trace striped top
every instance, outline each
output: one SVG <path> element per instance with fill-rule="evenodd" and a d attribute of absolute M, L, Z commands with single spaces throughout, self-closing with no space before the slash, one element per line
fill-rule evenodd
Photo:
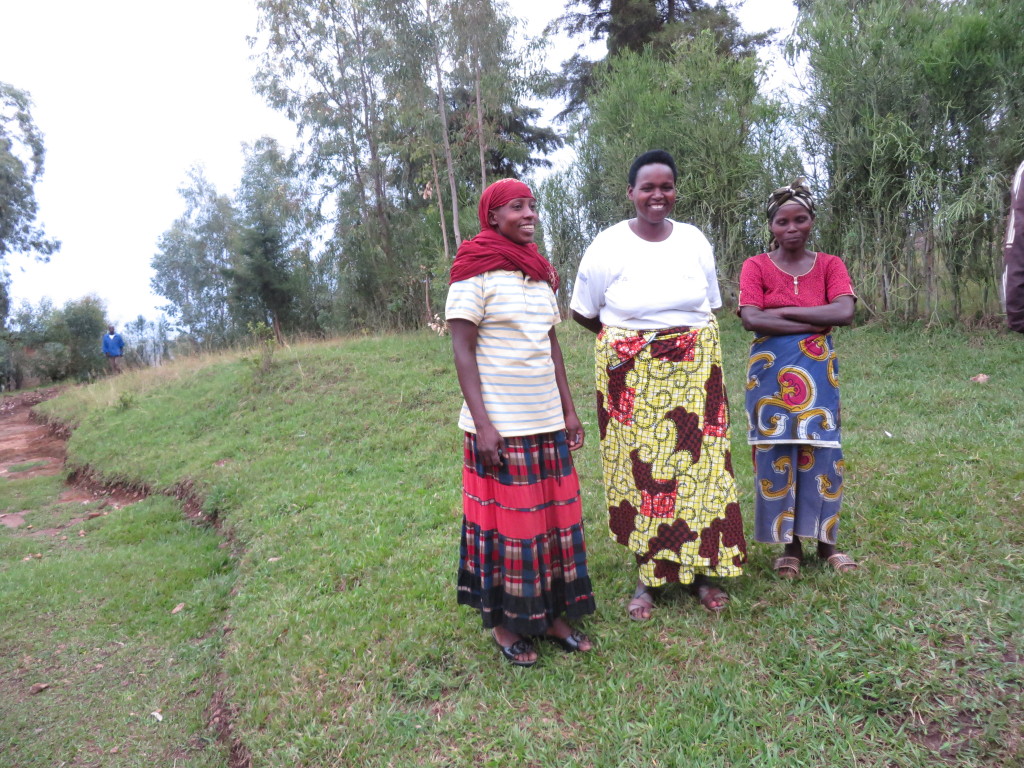
<path fill-rule="evenodd" d="M 495 428 L 504 437 L 531 435 L 557 431 L 565 428 L 548 333 L 560 320 L 555 297 L 548 283 L 535 281 L 516 271 L 495 270 L 450 285 L 446 304 L 446 318 L 468 320 L 479 326 L 476 353 L 484 405 Z M 465 431 L 475 433 L 476 429 L 467 405 L 463 402 L 458 426 Z"/>

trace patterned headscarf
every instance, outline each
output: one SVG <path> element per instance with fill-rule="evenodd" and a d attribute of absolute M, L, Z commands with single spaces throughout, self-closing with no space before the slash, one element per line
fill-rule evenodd
<path fill-rule="evenodd" d="M 776 213 L 783 205 L 793 202 L 801 205 L 808 210 L 813 217 L 815 213 L 815 207 L 813 199 L 803 177 L 797 177 L 790 185 L 776 189 L 769 197 L 766 206 L 766 212 L 769 223 L 773 220 Z"/>

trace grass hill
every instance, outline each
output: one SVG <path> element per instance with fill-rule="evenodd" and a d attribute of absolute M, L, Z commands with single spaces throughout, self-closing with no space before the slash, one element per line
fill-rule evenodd
<path fill-rule="evenodd" d="M 591 340 L 565 325 L 560 338 L 588 441 L 578 458 L 598 613 L 584 625 L 598 647 L 589 655 L 568 655 L 544 643 L 538 667 L 518 670 L 503 662 L 474 614 L 455 605 L 454 584 L 460 519 L 458 389 L 448 340 L 425 333 L 358 338 L 267 352 L 196 359 L 100 381 L 37 407 L 46 417 L 73 425 L 68 467 L 153 491 L 149 499 L 81 523 L 82 536 L 40 538 L 0 529 L 0 747 L 0 763 L 21 766 L 533 766 L 1005 766 L 1024 763 L 1024 594 L 1024 461 L 1024 339 L 998 331 L 860 328 L 838 332 L 848 486 L 839 541 L 863 566 L 844 578 L 811 564 L 794 584 L 771 574 L 774 549 L 752 542 L 751 476 L 742 401 L 747 336 L 732 317 L 723 317 L 725 369 L 732 401 L 733 451 L 751 557 L 746 576 L 728 585 L 733 601 L 722 617 L 710 617 L 686 593 L 670 592 L 648 624 L 629 622 L 624 609 L 636 577 L 629 554 L 607 538 L 593 408 Z M 61 518 L 59 477 L 36 481 L 0 480 L 0 507 Z M 193 500 L 211 524 L 190 523 L 175 496 Z M 27 689 L 38 681 L 51 687 L 34 696 Z"/>

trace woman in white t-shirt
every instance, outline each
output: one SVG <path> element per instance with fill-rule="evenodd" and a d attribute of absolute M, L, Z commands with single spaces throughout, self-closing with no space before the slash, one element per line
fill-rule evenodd
<path fill-rule="evenodd" d="M 611 538 L 633 551 L 639 570 L 638 584 L 627 610 L 632 620 L 650 619 L 656 590 L 674 582 L 688 586 L 704 608 L 715 614 L 726 607 L 729 595 L 710 578 L 739 576 L 746 561 L 746 548 L 731 461 L 728 412 L 717 323 L 712 311 L 722 305 L 711 244 L 696 227 L 669 219 L 675 200 L 676 167 L 671 154 L 657 149 L 637 157 L 629 171 L 627 192 L 637 216 L 606 229 L 595 238 L 581 261 L 570 305 L 575 321 L 597 334 L 595 353 L 598 417 Z"/>

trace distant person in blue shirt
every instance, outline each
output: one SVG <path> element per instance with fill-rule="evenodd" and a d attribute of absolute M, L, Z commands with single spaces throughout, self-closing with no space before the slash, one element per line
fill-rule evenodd
<path fill-rule="evenodd" d="M 107 334 L 103 336 L 102 344 L 103 352 L 107 359 L 108 365 L 108 372 L 115 374 L 121 372 L 121 361 L 125 344 L 121 335 L 116 333 L 113 325 L 109 325 Z"/>

